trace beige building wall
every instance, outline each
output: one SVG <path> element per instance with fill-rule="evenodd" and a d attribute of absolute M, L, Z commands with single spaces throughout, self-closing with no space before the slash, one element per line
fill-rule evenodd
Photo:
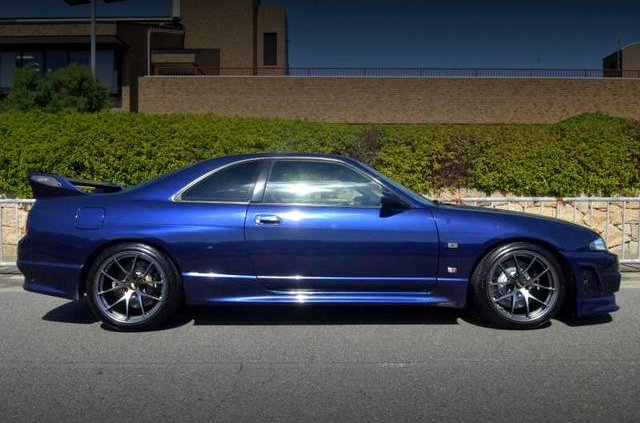
<path fill-rule="evenodd" d="M 259 6 L 257 13 L 257 32 L 256 36 L 257 46 L 257 64 L 259 68 L 284 68 L 288 67 L 287 47 L 287 34 L 286 15 L 285 8 L 280 6 Z M 264 33 L 277 33 L 278 48 L 277 65 L 273 66 L 264 66 Z"/>
<path fill-rule="evenodd" d="M 622 69 L 627 70 L 640 70 L 640 43 L 634 43 L 624 48 L 622 55 Z"/>
<path fill-rule="evenodd" d="M 184 49 L 216 48 L 220 50 L 220 66 L 227 68 L 254 68 L 256 63 L 256 47 L 255 43 L 256 21 L 256 6 L 254 0 L 181 0 L 181 18 L 186 30 Z"/>
<path fill-rule="evenodd" d="M 549 123 L 587 112 L 600 112 L 611 115 L 640 119 L 640 79 L 530 79 L 508 78 L 373 78 L 259 77 L 158 77 L 140 78 L 139 111 L 146 113 L 190 112 L 234 116 L 277 117 L 360 123 Z"/>

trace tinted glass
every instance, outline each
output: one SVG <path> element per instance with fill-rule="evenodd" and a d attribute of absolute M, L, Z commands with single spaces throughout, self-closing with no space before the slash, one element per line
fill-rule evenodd
<path fill-rule="evenodd" d="M 52 72 L 59 69 L 64 68 L 68 65 L 68 55 L 67 51 L 46 51 L 45 54 L 46 72 Z"/>
<path fill-rule="evenodd" d="M 88 51 L 70 51 L 69 58 L 71 63 L 76 63 L 80 65 L 89 65 L 90 63 L 90 52 Z"/>
<path fill-rule="evenodd" d="M 4 52 L 0 52 L 0 87 L 6 88 L 10 86 L 10 82 L 12 73 L 14 69 L 20 65 L 20 53 L 15 51 L 6 51 Z"/>
<path fill-rule="evenodd" d="M 28 66 L 31 67 L 38 72 L 40 76 L 44 76 L 44 51 L 24 51 L 22 54 L 22 66 L 24 67 Z"/>
<path fill-rule="evenodd" d="M 248 202 L 253 192 L 253 188 L 257 171 L 260 164 L 259 160 L 231 166 L 216 172 L 196 184 L 181 195 L 181 200 L 192 201 L 214 201 L 237 202 Z"/>
<path fill-rule="evenodd" d="M 288 160 L 276 162 L 273 167 L 265 191 L 264 203 L 306 204 L 340 206 L 376 207 L 380 205 L 382 191 L 379 185 L 357 172 L 343 165 L 329 162 Z"/>

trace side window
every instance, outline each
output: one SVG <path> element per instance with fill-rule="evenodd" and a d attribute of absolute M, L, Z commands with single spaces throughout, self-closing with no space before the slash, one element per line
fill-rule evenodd
<path fill-rule="evenodd" d="M 337 163 L 317 161 L 282 160 L 274 163 L 265 191 L 264 202 L 269 203 L 303 204 L 318 205 L 368 207 L 376 207 L 380 205 L 382 190 L 380 186 L 368 178 L 345 166 Z"/>
<path fill-rule="evenodd" d="M 254 161 L 233 165 L 216 172 L 197 183 L 182 193 L 181 200 L 188 201 L 209 201 L 232 202 L 246 202 L 250 201 L 254 186 L 257 172 L 261 162 L 254 159 Z"/>

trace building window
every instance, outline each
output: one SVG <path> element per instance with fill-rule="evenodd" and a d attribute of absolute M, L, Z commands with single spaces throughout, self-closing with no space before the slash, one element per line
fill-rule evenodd
<path fill-rule="evenodd" d="M 277 37 L 277 33 L 264 33 L 264 66 L 275 66 L 278 64 L 277 58 L 278 54 Z"/>
<path fill-rule="evenodd" d="M 75 63 L 79 65 L 89 66 L 90 64 L 90 52 L 88 51 L 71 51 L 69 57 L 70 64 L 71 63 Z"/>
<path fill-rule="evenodd" d="M 28 50 L 22 51 L 0 51 L 0 91 L 5 92 L 10 87 L 11 75 L 15 68 L 27 66 L 31 67 L 39 73 L 41 77 L 48 73 L 65 67 L 72 63 L 89 66 L 90 62 L 90 52 L 83 50 L 75 50 L 51 49 L 53 50 L 37 51 Z M 111 93 L 117 94 L 119 90 L 118 70 L 119 66 L 117 51 L 113 49 L 98 49 L 96 57 L 96 76 L 109 87 Z"/>
<path fill-rule="evenodd" d="M 22 62 L 21 66 L 24 67 L 28 66 L 34 69 L 41 77 L 44 76 L 44 51 L 24 51 L 21 56 Z"/>
<path fill-rule="evenodd" d="M 51 51 L 45 51 L 46 73 L 53 72 L 68 65 L 68 52 L 61 50 L 55 50 Z"/>
<path fill-rule="evenodd" d="M 20 58 L 21 60 L 20 52 L 16 51 L 0 51 L 0 88 L 8 88 L 10 85 L 11 73 L 12 75 L 14 69 L 20 66 Z"/>

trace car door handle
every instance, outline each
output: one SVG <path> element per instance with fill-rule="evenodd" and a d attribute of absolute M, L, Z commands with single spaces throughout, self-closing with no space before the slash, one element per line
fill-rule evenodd
<path fill-rule="evenodd" d="M 256 225 L 278 225 L 282 222 L 281 221 L 280 217 L 276 215 L 256 215 L 255 217 L 255 221 Z"/>

